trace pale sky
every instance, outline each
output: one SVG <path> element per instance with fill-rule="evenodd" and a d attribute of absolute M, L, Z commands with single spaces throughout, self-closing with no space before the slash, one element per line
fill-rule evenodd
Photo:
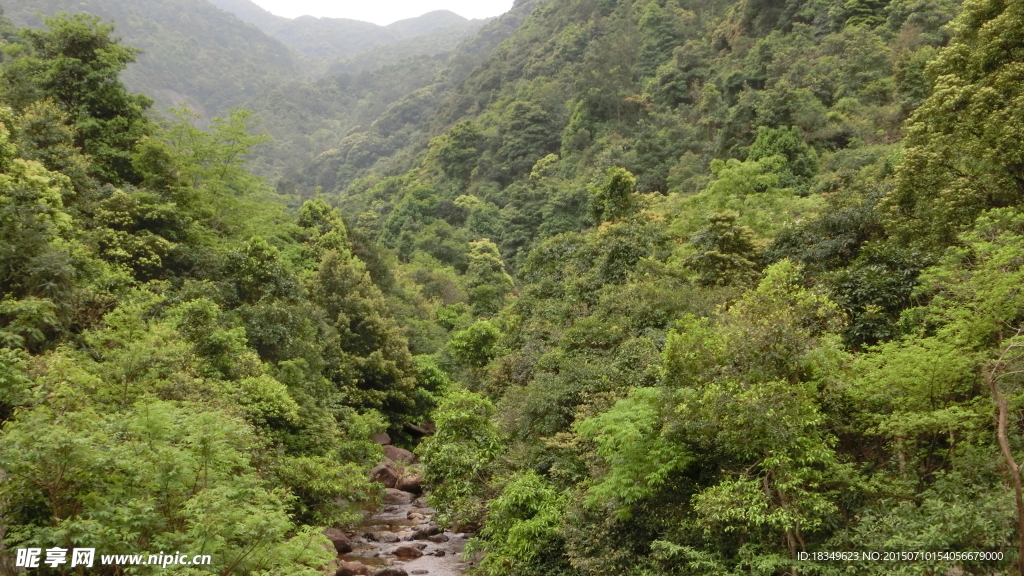
<path fill-rule="evenodd" d="M 277 15 L 292 18 L 304 15 L 320 17 L 348 18 L 386 25 L 398 20 L 419 16 L 430 11 L 446 9 L 470 19 L 498 16 L 511 8 L 513 0 L 253 0 L 256 4 Z"/>

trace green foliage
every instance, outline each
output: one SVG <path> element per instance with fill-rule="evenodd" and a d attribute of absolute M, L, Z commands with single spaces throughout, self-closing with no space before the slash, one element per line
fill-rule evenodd
<path fill-rule="evenodd" d="M 670 474 L 677 473 L 691 462 L 693 457 L 660 435 L 662 391 L 656 388 L 633 389 L 629 397 L 618 401 L 614 408 L 593 418 L 579 422 L 576 427 L 581 436 L 595 440 L 597 453 L 608 465 L 608 472 L 588 491 L 587 503 L 591 505 L 603 505 L 617 510 L 617 519 L 628 519 L 632 514 L 631 505 L 656 493 Z"/>
<path fill-rule="evenodd" d="M 995 207 L 1018 205 L 1021 201 L 1020 152 L 1008 143 L 1020 140 L 1024 122 L 1021 118 L 1020 61 L 1013 47 L 1021 45 L 1016 33 L 1021 24 L 1020 15 L 1004 3 L 969 2 L 951 26 L 955 36 L 950 45 L 939 52 L 930 69 L 937 79 L 934 90 L 908 122 L 907 138 L 896 177 L 896 187 L 887 199 L 891 232 L 906 242 L 913 239 L 925 246 L 942 246 L 948 244 L 984 210 Z"/>
<path fill-rule="evenodd" d="M 485 366 L 494 356 L 496 352 L 495 348 L 501 337 L 500 330 L 492 323 L 486 320 L 479 320 L 465 329 L 455 333 L 447 344 L 447 348 L 455 359 L 464 365 L 477 368 Z"/>
<path fill-rule="evenodd" d="M 496 245 L 488 239 L 484 239 L 471 243 L 467 273 L 467 281 L 468 297 L 473 309 L 473 313 L 478 316 L 491 316 L 497 313 L 503 305 L 507 294 L 511 292 L 514 287 L 514 282 L 507 272 Z"/>
<path fill-rule="evenodd" d="M 464 527 L 476 526 L 482 521 L 488 480 L 494 471 L 492 463 L 501 453 L 500 433 L 490 418 L 494 415 L 494 405 L 478 394 L 464 389 L 457 388 L 450 391 L 441 402 L 434 414 L 437 433 L 424 441 L 416 450 L 425 465 L 424 479 L 432 488 L 430 502 L 439 512 L 438 518 L 442 525 Z"/>
<path fill-rule="evenodd" d="M 206 520 L 223 531 L 225 551 L 252 525 L 236 520 L 229 495 L 249 491 L 236 511 L 273 525 L 274 574 L 320 569 L 323 562 L 278 551 L 317 524 L 349 525 L 380 493 L 364 479 L 381 454 L 369 434 L 433 420 L 438 432 L 418 445 L 430 498 L 444 524 L 475 532 L 480 574 L 632 575 L 1004 573 L 1017 563 L 1013 456 L 1021 451 L 1023 223 L 1018 207 L 1016 107 L 1020 11 L 1007 4 L 970 0 L 946 33 L 942 28 L 959 8 L 946 0 L 738 2 L 558 1 L 520 3 L 452 57 L 410 61 L 374 74 L 283 87 L 262 100 L 259 117 L 295 138 L 257 161 L 261 171 L 285 175 L 274 194 L 240 166 L 258 142 L 244 113 L 234 112 L 203 130 L 186 121 L 146 131 L 127 148 L 134 180 L 100 186 L 71 111 L 42 91 L 0 115 L 0 256 L 0 392 L 1 442 L 20 450 L 36 434 L 45 450 L 21 460 L 5 449 L 1 466 L 13 483 L 4 515 L 11 534 L 24 541 L 114 506 L 108 498 L 165 503 L 124 537 L 188 544 L 194 528 L 178 521 L 194 496 L 146 455 L 138 472 L 113 464 L 142 439 L 194 468 L 203 433 L 215 462 L 203 498 L 227 493 Z M 1002 562 L 822 563 L 800 559 L 800 552 L 950 550 L 1003 551 Z M 38 455 L 69 459 L 62 485 Z M 88 529 L 119 526 L 110 512 Z M 156 493 L 152 478 L 169 481 L 166 496 Z M 89 448 L 60 452 L 66 438 Z M 10 48 L 10 58 L 30 58 L 28 48 Z"/>
<path fill-rule="evenodd" d="M 707 228 L 700 231 L 690 242 L 697 251 L 685 261 L 689 267 L 699 274 L 698 283 L 705 286 L 726 285 L 737 281 L 741 282 L 751 278 L 756 271 L 756 255 L 751 231 L 746 227 L 736 224 L 736 214 L 723 213 L 712 217 Z"/>
<path fill-rule="evenodd" d="M 422 416 L 447 385 L 441 375 L 415 364 L 390 305 L 353 251 L 352 239 L 338 211 L 318 198 L 291 216 L 273 198 L 267 186 L 243 167 L 244 158 L 262 138 L 251 135 L 247 112 L 235 111 L 202 131 L 186 117 L 160 129 L 142 114 L 144 99 L 129 96 L 116 75 L 135 53 L 110 37 L 111 28 L 85 16 L 50 19 L 50 31 L 25 31 L 33 46 L 12 49 L 13 59 L 2 64 L 8 88 L 0 98 L 0 465 L 0 516 L 4 517 L 5 546 L 95 546 L 101 550 L 202 550 L 214 557 L 216 573 L 314 575 L 332 560 L 321 526 L 354 526 L 382 492 L 367 477 L 382 455 L 370 435 Z M 430 386 L 416 390 L 421 378 Z"/>
<path fill-rule="evenodd" d="M 636 179 L 625 168 L 613 167 L 607 170 L 604 184 L 592 193 L 592 210 L 595 220 L 602 222 L 612 222 L 628 216 L 636 209 L 633 195 L 636 185 Z"/>
<path fill-rule="evenodd" d="M 575 574 L 562 553 L 563 543 L 558 529 L 566 498 L 560 495 L 539 476 L 531 471 L 518 476 L 506 485 L 500 494 L 489 503 L 490 513 L 486 524 L 478 537 L 471 541 L 467 547 L 468 552 L 481 550 L 487 553 L 479 568 L 480 572 L 489 576 L 508 576 L 534 574 L 554 575 L 559 574 Z"/>
<path fill-rule="evenodd" d="M 480 155 L 480 147 L 482 143 L 482 134 L 478 126 L 468 121 L 456 125 L 449 132 L 446 139 L 439 146 L 437 152 L 438 162 L 444 174 L 453 179 L 464 179 L 468 178 Z"/>
<path fill-rule="evenodd" d="M 307 529 L 297 531 L 286 513 L 287 497 L 260 480 L 246 452 L 254 442 L 245 426 L 225 415 L 193 405 L 176 406 L 170 403 L 150 403 L 119 414 L 43 409 L 29 411 L 4 427 L 2 465 L 8 477 L 2 488 L 9 522 L 8 541 L 19 546 L 71 545 L 88 542 L 100 549 L 201 549 L 216 558 L 221 570 L 232 566 L 242 574 L 269 568 L 288 574 L 316 574 L 316 567 L 327 561 L 322 536 Z M 76 392 L 68 389 L 59 392 L 64 404 L 76 402 Z"/>
<path fill-rule="evenodd" d="M 216 116 L 259 95 L 275 85 L 289 81 L 302 71 L 300 58 L 281 43 L 208 2 L 195 0 L 173 0 L 151 4 L 142 4 L 112 0 L 87 0 L 80 2 L 65 0 L 10 0 L 4 3 L 8 16 L 19 26 L 43 27 L 43 19 L 65 13 L 94 15 L 116 23 L 118 34 L 124 37 L 124 45 L 137 47 L 145 51 L 139 61 L 125 72 L 123 80 L 132 91 L 145 93 L 156 101 L 156 109 L 161 112 L 184 103 L 208 117 Z"/>
<path fill-rule="evenodd" d="M 751 146 L 748 155 L 748 160 L 758 160 L 774 156 L 781 156 L 785 157 L 785 163 L 777 170 L 780 176 L 778 186 L 785 188 L 805 189 L 818 170 L 818 156 L 814 149 L 807 145 L 802 139 L 798 128 L 794 126 L 776 129 L 761 126 L 758 130 L 757 138 Z"/>
<path fill-rule="evenodd" d="M 131 163 L 131 151 L 136 141 L 151 129 L 143 114 L 153 102 L 145 96 L 129 94 L 118 78 L 120 72 L 136 59 L 137 50 L 119 45 L 110 37 L 113 27 L 102 23 L 99 17 L 77 16 L 45 19 L 49 31 L 23 30 L 27 48 L 7 68 L 3 78 L 7 101 L 20 112 L 33 102 L 47 97 L 52 98 L 69 117 L 76 133 L 77 143 L 91 158 L 93 171 L 101 179 L 114 183 L 139 181 Z"/>

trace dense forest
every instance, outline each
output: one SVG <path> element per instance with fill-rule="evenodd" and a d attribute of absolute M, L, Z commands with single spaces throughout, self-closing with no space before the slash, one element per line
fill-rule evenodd
<path fill-rule="evenodd" d="M 440 528 L 472 534 L 466 553 L 469 576 L 1024 575 L 1024 117 L 1024 0 L 521 0 L 450 53 L 411 55 L 359 73 L 341 67 L 318 81 L 295 75 L 205 122 L 185 108 L 167 116 L 119 80 L 139 55 L 100 16 L 58 15 L 31 29 L 0 21 L 0 358 L 0 574 L 13 574 L 10 550 L 82 543 L 112 550 L 204 550 L 218 565 L 171 569 L 184 574 L 317 575 L 338 568 L 324 528 L 351 530 L 382 501 L 380 435 L 413 451 Z M 162 568 L 143 566 L 94 572 L 152 574 Z M 41 574 L 80 573 L 42 566 Z"/>

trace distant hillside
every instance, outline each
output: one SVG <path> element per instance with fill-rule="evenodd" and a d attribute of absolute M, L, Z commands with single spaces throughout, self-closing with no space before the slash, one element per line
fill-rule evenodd
<path fill-rule="evenodd" d="M 469 20 L 417 36 L 406 38 L 396 42 L 375 47 L 336 59 L 327 66 L 327 76 L 335 76 L 343 74 L 357 74 L 364 71 L 375 70 L 411 57 L 436 55 L 454 51 L 462 42 L 478 33 L 483 27 L 494 19 Z"/>
<path fill-rule="evenodd" d="M 466 18 L 447 10 L 437 10 L 422 15 L 418 17 L 405 19 L 394 22 L 386 26 L 387 29 L 395 31 L 406 37 L 429 34 L 439 30 L 468 22 Z"/>
<path fill-rule="evenodd" d="M 398 41 L 403 37 L 397 32 L 371 23 L 348 19 L 326 18 L 317 18 L 310 16 L 303 16 L 295 19 L 285 19 L 281 25 L 266 31 L 289 47 L 307 56 L 317 58 L 328 58 L 341 56 Z"/>
<path fill-rule="evenodd" d="M 299 62 L 284 44 L 203 0 L 0 0 L 6 14 L 16 25 L 39 27 L 44 23 L 35 14 L 53 15 L 62 12 L 95 14 L 115 22 L 117 34 L 123 37 L 123 43 L 143 49 L 138 61 L 125 72 L 123 79 L 131 90 L 145 93 L 156 100 L 156 108 L 160 111 L 177 104 L 187 103 L 204 114 L 215 115 L 261 94 L 271 87 L 293 79 L 301 72 Z"/>
<path fill-rule="evenodd" d="M 281 192 L 311 195 L 316 186 L 331 190 L 362 173 L 379 160 L 420 139 L 423 128 L 441 104 L 470 73 L 513 33 L 539 2 L 535 0 L 522 0 L 509 12 L 495 19 L 467 21 L 464 26 L 480 24 L 477 32 L 461 42 L 450 55 L 418 55 L 400 60 L 398 51 L 410 46 L 411 40 L 367 51 L 334 66 L 329 77 L 313 82 L 298 80 L 270 91 L 246 103 L 274 140 L 255 149 L 250 166 L 257 173 L 278 181 Z M 414 39 L 437 38 L 444 30 Z"/>
<path fill-rule="evenodd" d="M 320 18 L 305 16 L 293 19 L 277 16 L 267 11 L 250 0 L 210 0 L 212 4 L 233 14 L 242 20 L 253 24 L 291 48 L 311 58 L 332 60 L 398 42 L 405 38 L 431 34 L 444 30 L 446 37 L 457 37 L 456 43 L 446 42 L 435 48 L 433 37 L 420 39 L 419 45 L 428 49 L 407 50 L 407 55 L 434 54 L 451 50 L 458 41 L 476 32 L 483 22 L 468 26 L 470 21 L 450 11 L 434 11 L 415 18 L 400 20 L 388 26 L 383 26 L 356 20 L 340 18 Z M 396 60 L 392 59 L 385 62 L 390 64 Z"/>
<path fill-rule="evenodd" d="M 237 18 L 250 23 L 256 26 L 265 32 L 270 32 L 287 23 L 290 19 L 275 15 L 250 0 L 211 0 L 211 3 L 220 8 L 235 15 Z"/>

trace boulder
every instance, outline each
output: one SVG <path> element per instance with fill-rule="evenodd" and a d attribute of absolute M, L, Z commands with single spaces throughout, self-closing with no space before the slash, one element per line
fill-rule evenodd
<path fill-rule="evenodd" d="M 442 557 L 446 556 L 446 551 L 442 549 L 438 549 L 433 552 L 434 556 L 438 557 Z"/>
<path fill-rule="evenodd" d="M 370 436 L 370 439 L 374 442 L 385 446 L 391 444 L 391 440 L 390 436 L 386 433 L 378 433 Z"/>
<path fill-rule="evenodd" d="M 418 570 L 413 570 L 412 569 L 411 574 L 415 575 L 419 575 L 428 574 L 429 572 L 428 570 L 422 569 L 416 569 Z"/>
<path fill-rule="evenodd" d="M 399 479 L 395 486 L 397 489 L 417 495 L 422 494 L 422 476 L 418 474 L 407 476 Z"/>
<path fill-rule="evenodd" d="M 418 508 L 424 509 L 428 509 L 428 503 L 426 497 L 419 497 L 414 501 L 414 505 Z M 431 513 L 433 512 L 426 512 L 422 510 L 420 512 L 427 513 Z"/>
<path fill-rule="evenodd" d="M 408 464 L 414 462 L 416 458 L 413 453 L 407 450 L 390 445 L 386 445 L 384 448 L 385 457 L 397 463 L 399 462 Z"/>
<path fill-rule="evenodd" d="M 438 534 L 427 537 L 427 540 L 434 543 L 444 543 L 449 541 L 449 537 L 444 534 Z"/>
<path fill-rule="evenodd" d="M 413 498 L 413 494 L 392 488 L 388 488 L 384 496 L 383 500 L 383 504 L 404 505 L 410 504 Z"/>
<path fill-rule="evenodd" d="M 397 484 L 399 478 L 399 474 L 394 463 L 389 460 L 377 466 L 371 470 L 370 477 L 371 481 L 382 483 L 386 488 L 394 488 Z"/>
<path fill-rule="evenodd" d="M 338 569 L 335 576 L 365 576 L 369 574 L 369 568 L 364 564 L 357 562 L 343 562 Z"/>
<path fill-rule="evenodd" d="M 374 541 L 384 543 L 390 543 L 399 542 L 401 539 L 399 535 L 393 532 L 385 531 L 373 533 Z"/>
<path fill-rule="evenodd" d="M 352 547 L 350 539 L 341 530 L 334 528 L 328 528 L 324 530 L 324 534 L 332 543 L 338 554 L 345 554 L 352 551 Z"/>
<path fill-rule="evenodd" d="M 424 520 L 426 518 L 422 513 L 416 512 L 410 510 L 407 514 L 407 519 L 414 521 Z"/>
<path fill-rule="evenodd" d="M 420 540 L 427 539 L 432 536 L 437 535 L 442 533 L 442 530 L 437 526 L 432 525 L 417 530 L 412 533 L 412 538 L 416 540 Z"/>
<path fill-rule="evenodd" d="M 423 552 L 415 546 L 404 545 L 406 546 L 400 546 L 392 551 L 392 552 L 396 557 L 404 559 L 414 559 L 423 556 Z"/>
<path fill-rule="evenodd" d="M 392 567 L 389 567 L 373 572 L 372 576 L 409 576 L 407 572 L 404 569 Z"/>

